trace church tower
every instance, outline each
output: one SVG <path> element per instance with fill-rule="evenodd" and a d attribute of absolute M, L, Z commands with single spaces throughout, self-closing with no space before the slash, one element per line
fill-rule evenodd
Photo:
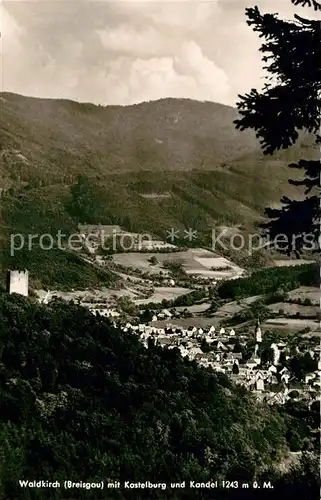
<path fill-rule="evenodd" d="M 262 333 L 260 325 L 260 322 L 258 318 L 256 325 L 255 334 L 255 338 L 257 343 L 261 343 L 262 341 Z"/>

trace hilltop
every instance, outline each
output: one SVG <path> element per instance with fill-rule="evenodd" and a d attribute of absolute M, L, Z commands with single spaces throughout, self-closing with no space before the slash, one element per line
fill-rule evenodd
<path fill-rule="evenodd" d="M 2 118 L 3 124 L 1 149 L 5 161 L 32 163 L 34 167 L 48 167 L 47 175 L 44 180 L 62 181 L 61 176 L 82 174 L 99 175 L 147 170 L 170 171 L 200 169 L 205 170 L 214 168 L 223 163 L 259 148 L 253 134 L 236 132 L 233 121 L 237 116 L 236 110 L 230 107 L 208 102 L 204 103 L 185 99 L 165 99 L 128 106 L 102 106 L 65 100 L 32 98 L 2 92 Z M 20 177 L 30 174 L 27 167 L 19 171 Z"/>
<path fill-rule="evenodd" d="M 8 93 L 1 93 L 0 169 L 1 199 L 0 239 L 5 249 L 10 233 L 33 234 L 49 233 L 54 235 L 58 232 L 76 233 L 78 222 L 120 224 L 125 230 L 151 232 L 164 237 L 166 229 L 194 227 L 207 239 L 211 229 L 215 225 L 240 226 L 247 231 L 253 230 L 267 205 L 278 204 L 281 196 L 285 194 L 300 197 L 297 188 L 286 184 L 289 176 L 286 164 L 299 155 L 313 154 L 310 139 L 304 136 L 294 148 L 267 158 L 261 154 L 258 141 L 251 132 L 238 132 L 233 124 L 238 112 L 231 107 L 209 102 L 200 102 L 184 99 L 166 99 L 129 106 L 101 106 L 56 99 L 39 99 Z M 40 282 L 46 269 L 37 272 L 40 254 L 28 252 L 28 262 L 36 262 L 35 273 Z M 10 267 L 17 265 L 4 248 L 0 265 Z M 80 174 L 87 177 L 86 189 L 75 199 Z M 23 264 L 25 257 L 21 256 L 19 264 Z"/>

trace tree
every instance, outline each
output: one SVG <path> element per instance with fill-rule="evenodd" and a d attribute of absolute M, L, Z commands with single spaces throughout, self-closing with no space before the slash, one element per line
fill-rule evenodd
<path fill-rule="evenodd" d="M 299 380 L 303 380 L 305 375 L 314 372 L 317 368 L 317 361 L 312 358 L 309 352 L 307 352 L 303 355 L 299 355 L 295 356 L 289 360 L 289 367 L 291 371 L 295 376 Z"/>
<path fill-rule="evenodd" d="M 321 32 L 321 21 L 309 20 L 296 15 L 294 21 L 286 21 L 278 18 L 276 14 L 261 14 L 258 7 L 246 9 L 247 22 L 265 41 L 259 50 L 264 54 L 263 60 L 270 75 L 261 92 L 253 89 L 246 95 L 241 96 L 237 105 L 241 118 L 234 122 L 239 130 L 254 129 L 260 141 L 264 154 L 272 154 L 278 150 L 288 148 L 303 139 L 309 142 L 310 136 L 315 147 L 321 140 L 320 134 L 321 68 L 320 46 Z M 297 162 L 289 165 L 290 169 L 299 169 L 304 175 L 303 180 L 289 180 L 290 184 L 304 188 L 304 200 L 292 200 L 285 196 L 281 200 L 282 205 L 280 209 L 266 208 L 266 215 L 269 220 L 261 225 L 264 236 L 275 243 L 277 235 L 285 235 L 282 246 L 278 240 L 278 250 L 298 257 L 304 249 L 312 249 L 316 252 L 319 248 L 320 220 L 320 185 L 319 181 L 320 169 L 319 152 L 305 159 L 301 158 L 299 149 Z M 321 3 L 316 0 L 290 0 L 295 6 L 313 7 L 315 11 L 321 11 Z"/>
<path fill-rule="evenodd" d="M 157 264 L 158 262 L 157 258 L 155 257 L 157 256 L 151 256 L 149 260 L 149 263 L 153 266 Z"/>
<path fill-rule="evenodd" d="M 118 298 L 118 308 L 122 311 L 130 315 L 136 315 L 137 311 L 137 308 L 134 303 L 129 296 L 123 296 Z"/>
<path fill-rule="evenodd" d="M 149 309 L 148 308 L 144 310 L 143 310 L 140 315 L 140 319 L 142 323 L 150 323 L 148 322 L 152 321 L 153 316 L 153 312 Z"/>
<path fill-rule="evenodd" d="M 233 352 L 236 353 L 243 353 L 244 351 L 244 349 L 242 345 L 241 345 L 239 340 L 238 339 L 234 345 Z"/>
<path fill-rule="evenodd" d="M 202 352 L 207 353 L 211 351 L 212 349 L 211 345 L 206 341 L 207 340 L 203 338 L 201 341 L 200 347 L 202 351 Z"/>
<path fill-rule="evenodd" d="M 238 373 L 239 375 L 239 367 L 237 363 L 234 363 L 232 369 L 232 373 L 237 375 Z"/>
<path fill-rule="evenodd" d="M 286 362 L 286 355 L 284 351 L 281 351 L 279 359 L 279 365 L 284 366 Z"/>
<path fill-rule="evenodd" d="M 274 352 L 272 348 L 268 347 L 268 348 L 263 349 L 261 353 L 261 363 L 264 365 L 268 363 L 273 363 L 274 359 Z"/>
<path fill-rule="evenodd" d="M 57 299 L 45 305 L 24 297 L 2 293 L 0 297 L 0 342 L 1 354 L 0 377 L 0 498 L 9 500 L 42 499 L 42 494 L 30 494 L 19 486 L 19 478 L 28 478 L 31 471 L 43 480 L 51 480 L 54 471 L 55 480 L 62 482 L 67 478 L 79 477 L 81 469 L 85 468 L 88 483 L 95 482 L 97 477 L 117 477 L 122 482 L 129 479 L 134 482 L 140 481 L 144 474 L 155 482 L 177 482 L 183 477 L 194 477 L 203 482 L 210 481 L 212 477 L 253 481 L 283 450 L 287 428 L 285 419 L 266 404 L 257 405 L 252 395 L 231 383 L 225 375 L 213 373 L 182 357 L 177 349 L 161 349 L 149 337 L 147 350 L 135 335 L 129 335 L 100 317 L 96 317 L 83 307 Z M 100 494 L 95 488 L 77 496 L 91 500 L 104 498 L 104 491 Z M 184 489 L 174 495 L 177 500 L 195 498 L 194 490 L 189 496 Z M 152 498 L 158 499 L 165 498 L 161 491 Z M 206 459 L 212 452 L 212 462 L 206 464 Z M 74 491 L 63 498 L 75 498 Z M 210 493 L 202 498 L 213 498 Z"/>

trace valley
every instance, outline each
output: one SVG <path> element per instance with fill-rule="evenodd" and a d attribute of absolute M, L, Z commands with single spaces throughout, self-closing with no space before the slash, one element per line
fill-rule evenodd
<path fill-rule="evenodd" d="M 241 133 L 235 129 L 233 122 L 237 115 L 233 108 L 213 103 L 202 103 L 186 99 L 167 99 L 130 106 L 98 106 L 54 99 L 37 99 L 9 93 L 1 93 L 0 214 L 0 270 L 3 278 L 5 269 L 25 266 L 29 268 L 36 285 L 75 287 L 84 282 L 81 275 L 85 272 L 89 281 L 103 287 L 112 277 L 95 273 L 74 257 L 73 273 L 68 269 L 71 257 L 59 255 L 59 269 L 65 269 L 65 279 L 60 276 L 54 262 L 58 258 L 54 248 L 42 253 L 38 248 L 10 255 L 10 234 L 49 234 L 55 241 L 58 230 L 68 235 L 76 233 L 79 224 L 119 224 L 128 232 L 147 233 L 168 243 L 167 234 L 172 228 L 180 233 L 180 240 L 174 244 L 184 247 L 211 247 L 212 229 L 223 227 L 236 228 L 245 235 L 256 232 L 258 223 L 263 220 L 265 207 L 277 204 L 283 194 L 300 196 L 300 189 L 288 183 L 287 163 L 302 151 L 312 156 L 317 154 L 308 135 L 303 137 L 293 148 L 267 157 L 261 154 L 259 144 L 252 133 Z M 187 241 L 183 232 L 191 228 L 197 232 L 197 241 Z M 224 257 L 237 258 L 227 250 Z M 175 121 L 176 114 L 180 112 L 180 121 Z"/>

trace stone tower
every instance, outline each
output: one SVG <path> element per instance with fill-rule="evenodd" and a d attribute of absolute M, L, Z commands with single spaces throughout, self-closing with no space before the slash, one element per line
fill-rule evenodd
<path fill-rule="evenodd" d="M 10 294 L 15 293 L 25 296 L 28 296 L 28 289 L 29 275 L 27 270 L 22 271 L 18 271 L 16 270 L 14 271 L 9 271 L 8 276 L 8 291 Z"/>

